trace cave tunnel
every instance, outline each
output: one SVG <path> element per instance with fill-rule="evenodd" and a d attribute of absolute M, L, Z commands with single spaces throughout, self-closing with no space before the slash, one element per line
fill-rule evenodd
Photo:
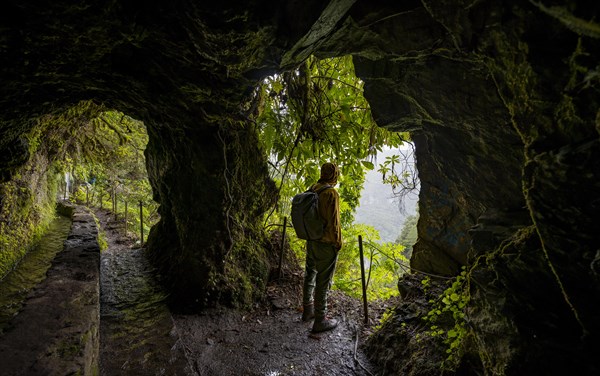
<path fill-rule="evenodd" d="M 226 256 L 243 265 L 254 265 L 247 252 L 263 236 L 259 220 L 277 195 L 254 131 L 241 106 L 262 77 L 293 68 L 312 55 L 322 58 L 352 54 L 357 75 L 365 82 L 365 93 L 379 127 L 412 132 L 421 180 L 418 235 L 410 265 L 417 270 L 454 277 L 466 266 L 475 283 L 470 292 L 469 355 L 484 354 L 479 364 L 489 374 L 559 374 L 566 370 L 590 375 L 599 371 L 597 356 L 600 319 L 600 282 L 599 181 L 600 125 L 598 67 L 598 4 L 573 0 L 562 6 L 548 2 L 459 2 L 334 0 L 330 2 L 231 1 L 207 4 L 188 1 L 165 3 L 120 2 L 8 1 L 1 5 L 0 182 L 11 182 L 31 157 L 26 135 L 35 129 L 39 116 L 64 113 L 80 101 L 91 101 L 143 121 L 148 129 L 147 170 L 161 218 L 148 237 L 148 254 L 179 304 L 206 306 L 219 302 L 248 299 L 223 265 Z M 245 232 L 227 232 L 227 212 L 244 219 Z M 237 268 L 234 273 L 263 278 L 261 267 Z M 223 171 L 236 171 L 230 176 L 244 189 L 228 190 Z"/>

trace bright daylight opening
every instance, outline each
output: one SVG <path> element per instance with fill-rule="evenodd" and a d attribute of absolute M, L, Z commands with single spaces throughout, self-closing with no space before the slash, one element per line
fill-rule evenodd
<path fill-rule="evenodd" d="M 117 111 L 98 108 L 86 102 L 83 102 L 70 111 L 74 113 L 80 112 L 80 117 L 72 117 L 70 127 L 77 130 L 65 139 L 65 145 L 60 148 L 62 155 L 59 159 L 59 169 L 64 173 L 64 182 L 59 191 L 59 198 L 68 199 L 80 204 L 100 209 L 110 209 L 115 221 L 122 225 L 128 237 L 135 239 L 138 245 L 142 244 L 150 229 L 159 219 L 157 211 L 158 205 L 152 199 L 152 192 L 146 169 L 144 151 L 148 142 L 148 137 L 144 123 Z M 51 122 L 60 120 L 50 119 Z"/>
<path fill-rule="evenodd" d="M 266 217 L 267 226 L 280 226 L 290 214 L 291 197 L 304 191 L 318 180 L 321 164 L 332 161 L 339 166 L 341 173 L 337 187 L 340 197 L 340 208 L 344 246 L 339 255 L 333 287 L 341 290 L 353 297 L 360 297 L 361 290 L 359 254 L 358 235 L 362 237 L 369 278 L 368 299 L 386 298 L 397 294 L 397 278 L 407 271 L 412 246 L 416 240 L 416 225 L 419 182 L 414 160 L 414 148 L 408 133 L 394 132 L 378 127 L 371 113 L 370 107 L 363 95 L 363 83 L 355 74 L 351 56 L 318 60 L 313 56 L 296 70 L 269 77 L 257 88 L 254 100 L 249 106 L 255 111 L 262 146 L 269 157 L 271 177 L 276 181 L 280 194 L 278 205 Z M 295 237 L 294 231 L 290 229 L 291 246 L 300 260 L 304 260 L 305 242 Z"/>

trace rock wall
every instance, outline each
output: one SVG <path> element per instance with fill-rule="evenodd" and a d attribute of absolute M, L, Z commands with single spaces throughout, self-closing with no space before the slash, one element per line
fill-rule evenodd
<path fill-rule="evenodd" d="M 409 50 L 399 56 L 395 52 L 386 58 L 358 60 L 357 71 L 366 80 L 366 94 L 381 125 L 413 131 L 421 180 L 419 236 L 410 265 L 417 269 L 444 274 L 455 273 L 460 265 L 467 265 L 472 272 L 471 291 L 472 307 L 468 314 L 470 341 L 464 359 L 478 359 L 487 374 L 560 373 L 570 372 L 597 373 L 600 366 L 596 360 L 599 310 L 595 304 L 600 294 L 598 275 L 594 268 L 600 237 L 592 228 L 598 221 L 598 119 L 600 100 L 595 66 L 599 52 L 596 33 L 590 30 L 599 25 L 584 22 L 599 11 L 574 2 L 567 8 L 547 8 L 543 5 L 513 3 L 500 5 L 488 2 L 451 13 L 441 5 L 426 4 L 432 19 L 448 31 L 436 47 L 423 51 Z"/>
<path fill-rule="evenodd" d="M 504 211 L 523 209 L 525 204 L 519 183 L 523 158 L 519 138 L 509 121 L 493 82 L 481 68 L 464 56 L 453 62 L 447 57 L 424 55 L 416 65 L 414 61 L 398 63 L 382 60 L 375 61 L 362 59 L 357 60 L 357 72 L 366 82 L 365 92 L 382 124 L 393 129 L 411 130 L 416 147 L 416 157 L 421 183 L 419 233 L 419 239 L 414 249 L 411 264 L 415 269 L 449 275 L 456 273 L 468 261 L 471 239 L 467 232 L 485 211 L 494 208 Z"/>
<path fill-rule="evenodd" d="M 43 148 L 33 152 L 24 165 L 14 169 L 15 175 L 12 180 L 0 183 L 0 280 L 13 269 L 26 253 L 40 238 L 53 218 L 55 213 L 54 209 L 60 177 L 59 172 L 50 159 L 47 151 Z"/>

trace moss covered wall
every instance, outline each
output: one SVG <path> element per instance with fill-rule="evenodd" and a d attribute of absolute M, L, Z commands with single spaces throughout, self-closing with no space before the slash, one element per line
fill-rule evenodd
<path fill-rule="evenodd" d="M 159 133 L 156 127 L 149 127 L 151 143 L 146 152 L 148 169 L 157 201 L 161 204 L 159 211 L 162 220 L 152 229 L 148 239 L 149 255 L 172 288 L 172 299 L 194 305 L 212 304 L 217 301 L 228 304 L 248 304 L 261 293 L 269 271 L 263 246 L 262 232 L 259 226 L 265 208 L 275 203 L 277 196 L 274 184 L 268 177 L 262 154 L 257 147 L 255 130 L 241 119 L 203 130 L 189 130 L 176 136 L 169 132 Z"/>
<path fill-rule="evenodd" d="M 39 238 L 55 215 L 55 204 L 61 176 L 55 166 L 51 164 L 44 150 L 36 150 L 32 145 L 33 151 L 28 161 L 22 166 L 16 169 L 10 180 L 0 184 L 0 280 L 12 269 Z M 40 140 L 31 140 L 35 142 L 43 142 Z"/>

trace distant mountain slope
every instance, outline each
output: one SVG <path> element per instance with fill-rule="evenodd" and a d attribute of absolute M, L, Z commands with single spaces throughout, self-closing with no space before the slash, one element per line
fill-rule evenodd
<path fill-rule="evenodd" d="M 384 162 L 386 157 L 398 154 L 398 150 L 386 150 L 378 154 L 377 161 L 375 169 L 367 172 L 366 179 L 362 193 L 359 206 L 357 209 L 355 217 L 355 223 L 361 223 L 370 225 L 376 228 L 380 233 L 382 241 L 387 242 L 394 242 L 399 235 L 406 217 L 416 213 L 418 198 L 418 192 L 409 195 L 402 204 L 404 210 L 400 210 L 401 206 L 397 198 L 393 198 L 393 192 L 391 186 L 383 184 L 381 174 L 377 171 L 381 162 Z"/>

